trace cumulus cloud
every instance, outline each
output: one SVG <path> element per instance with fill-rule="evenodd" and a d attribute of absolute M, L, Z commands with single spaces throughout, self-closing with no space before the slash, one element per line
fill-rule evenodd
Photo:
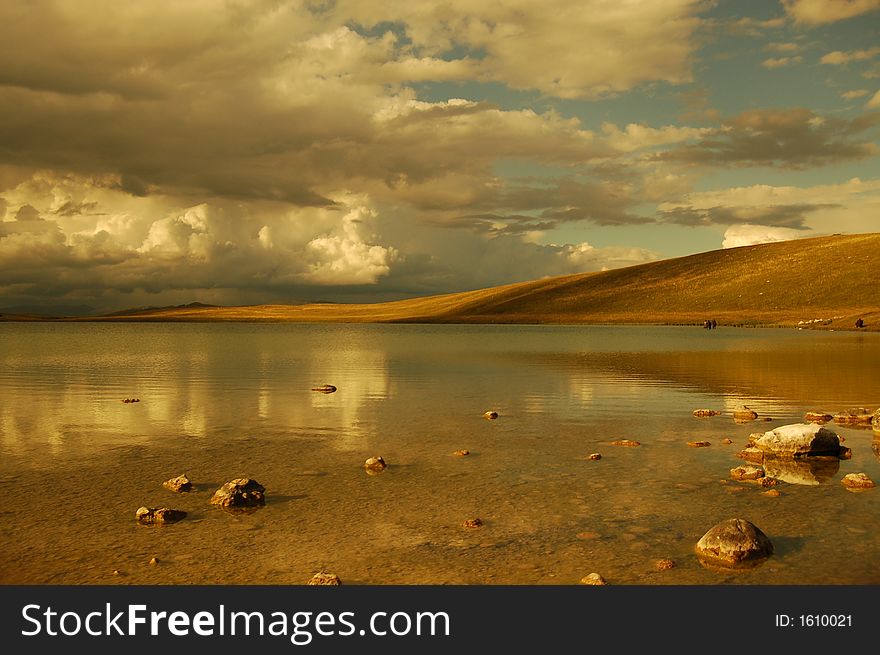
<path fill-rule="evenodd" d="M 797 22 L 809 25 L 819 25 L 847 19 L 880 9 L 880 0 L 782 0 L 782 4 L 787 14 Z"/>
<path fill-rule="evenodd" d="M 762 225 L 746 225 L 732 226 L 725 231 L 722 246 L 725 249 L 738 247 L 791 240 L 804 236 L 801 232 L 787 228 L 769 227 Z"/>
<path fill-rule="evenodd" d="M 828 65 L 844 65 L 853 61 L 866 61 L 875 58 L 880 52 L 880 47 L 844 52 L 845 51 L 833 51 L 821 56 L 820 63 Z"/>
<path fill-rule="evenodd" d="M 802 56 L 769 58 L 762 61 L 762 66 L 766 68 L 771 69 L 786 67 L 800 63 L 802 60 Z"/>
<path fill-rule="evenodd" d="M 855 89 L 841 93 L 841 97 L 846 100 L 851 100 L 868 95 L 869 91 L 865 89 Z"/>
<path fill-rule="evenodd" d="M 787 109 L 762 109 L 748 110 L 722 122 L 722 127 L 697 143 L 686 145 L 658 154 L 658 159 L 696 164 L 711 164 L 745 166 L 769 166 L 796 169 L 870 157 L 880 151 L 866 133 L 880 122 L 880 113 L 867 114 L 851 120 L 821 116 L 806 108 Z"/>

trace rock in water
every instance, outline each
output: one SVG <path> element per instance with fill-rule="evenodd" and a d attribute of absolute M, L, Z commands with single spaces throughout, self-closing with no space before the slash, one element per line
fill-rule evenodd
<path fill-rule="evenodd" d="M 708 447 L 711 445 L 710 442 L 706 441 L 690 441 L 692 442 L 687 442 L 687 445 L 695 448 Z"/>
<path fill-rule="evenodd" d="M 676 566 L 675 560 L 663 558 L 655 562 L 655 567 L 659 570 L 670 570 Z"/>
<path fill-rule="evenodd" d="M 186 517 L 187 513 L 185 511 L 166 508 L 150 508 L 143 506 L 136 511 L 136 519 L 139 523 L 147 525 L 164 524 L 174 523 L 181 520 Z"/>
<path fill-rule="evenodd" d="M 380 456 L 375 456 L 367 459 L 364 464 L 366 470 L 376 472 L 381 471 L 385 469 L 387 465 L 384 459 Z"/>
<path fill-rule="evenodd" d="M 475 528 L 482 527 L 483 523 L 480 518 L 474 518 L 472 519 L 468 519 L 464 521 L 463 526 L 467 528 Z"/>
<path fill-rule="evenodd" d="M 316 574 L 305 584 L 312 586 L 339 586 L 342 584 L 340 578 L 335 574 L 322 571 Z"/>
<path fill-rule="evenodd" d="M 874 413 L 872 417 L 872 428 L 875 435 L 880 435 L 880 407 Z"/>
<path fill-rule="evenodd" d="M 172 491 L 180 493 L 188 492 L 192 491 L 192 484 L 187 475 L 184 473 L 176 477 L 168 480 L 163 483 L 164 487 Z"/>
<path fill-rule="evenodd" d="M 744 405 L 739 409 L 735 410 L 733 413 L 733 417 L 735 421 L 740 422 L 745 422 L 755 420 L 758 418 L 758 413 Z"/>
<path fill-rule="evenodd" d="M 852 408 L 843 411 L 834 416 L 834 422 L 841 424 L 860 424 L 865 425 L 873 423 L 873 415 L 869 409 L 863 408 Z"/>
<path fill-rule="evenodd" d="M 766 476 L 763 468 L 752 466 L 740 466 L 730 470 L 730 477 L 735 480 L 757 480 Z"/>
<path fill-rule="evenodd" d="M 597 573 L 591 573 L 584 577 L 580 580 L 580 584 L 587 585 L 600 586 L 604 586 L 608 584 L 601 575 Z"/>
<path fill-rule="evenodd" d="M 778 457 L 797 457 L 828 455 L 838 456 L 840 452 L 840 439 L 836 433 L 822 426 L 815 424 L 793 424 L 783 426 L 767 432 L 760 436 L 753 435 L 749 438 L 754 447 L 765 453 Z"/>
<path fill-rule="evenodd" d="M 497 419 L 499 415 L 497 411 L 491 410 L 484 412 L 483 416 L 487 419 L 492 420 Z"/>
<path fill-rule="evenodd" d="M 215 492 L 209 503 L 217 505 L 225 509 L 238 509 L 259 507 L 265 505 L 264 493 L 266 489 L 255 480 L 247 478 L 239 478 L 226 483 Z"/>
<path fill-rule="evenodd" d="M 756 564 L 773 554 L 773 545 L 767 536 L 758 528 L 747 520 L 736 518 L 723 521 L 712 528 L 696 543 L 695 551 L 700 559 L 712 564 L 730 568 L 737 568 Z"/>
<path fill-rule="evenodd" d="M 853 473 L 845 476 L 841 481 L 844 486 L 850 489 L 866 489 L 875 487 L 876 485 L 865 473 Z"/>
<path fill-rule="evenodd" d="M 626 439 L 618 440 L 611 442 L 612 445 L 626 447 L 637 447 L 641 445 L 640 442 L 632 440 Z"/>
<path fill-rule="evenodd" d="M 314 387 L 310 390 L 314 391 L 327 394 L 337 392 L 337 387 L 328 384 L 327 385 L 323 385 L 316 387 Z"/>
<path fill-rule="evenodd" d="M 833 415 L 820 412 L 810 411 L 804 415 L 804 420 L 808 422 L 819 423 L 825 423 L 829 422 L 833 420 Z"/>
<path fill-rule="evenodd" d="M 705 409 L 698 409 L 693 411 L 693 415 L 696 417 L 710 417 L 719 415 L 723 412 L 717 410 Z"/>
<path fill-rule="evenodd" d="M 456 451 L 455 452 L 454 450 L 453 455 L 460 456 L 466 456 L 470 455 L 470 451 L 467 449 L 461 449 Z"/>
<path fill-rule="evenodd" d="M 601 459 L 602 455 L 599 453 L 590 453 L 592 454 L 588 455 L 587 459 L 591 461 L 597 461 Z"/>

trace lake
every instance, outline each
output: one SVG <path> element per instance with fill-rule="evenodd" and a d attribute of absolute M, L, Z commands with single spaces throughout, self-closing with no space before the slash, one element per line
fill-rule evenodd
<path fill-rule="evenodd" d="M 749 434 L 803 421 L 805 411 L 880 406 L 880 334 L 693 327 L 224 324 L 0 323 L 0 548 L 0 580 L 4 583 L 103 584 L 302 584 L 319 570 L 333 571 L 347 584 L 571 584 L 596 571 L 611 584 L 880 584 L 880 489 L 851 493 L 839 483 L 844 474 L 861 471 L 880 482 L 880 439 L 870 430 L 830 425 L 853 451 L 852 459 L 798 472 L 771 497 L 758 485 L 728 480 Z M 751 520 L 772 539 L 776 553 L 761 566 L 742 572 L 707 570 L 693 556 L 694 543 L 715 523 L 733 516 Z M 212 493 L 227 480 L 250 475 L 266 487 L 266 507 L 247 514 L 232 514 L 208 504 Z M 140 526 L 133 517 L 141 505 L 184 509 L 189 517 L 169 526 Z M 194 493 L 173 494 L 161 482 L 184 472 L 196 483 Z M 771 420 L 736 424 L 730 413 L 744 403 Z M 366 475 L 363 462 L 379 454 L 390 464 L 380 475 Z M 694 418 L 698 407 L 724 411 L 720 417 Z M 671 570 L 657 570 L 656 561 L 667 557 L 677 563 Z M 637 449 L 611 445 L 620 438 L 640 441 Z M 324 383 L 339 387 L 332 395 L 309 390 Z M 462 522 L 477 516 L 484 526 L 466 529 Z M 712 442 L 706 449 L 686 446 L 696 439 Z M 487 409 L 500 413 L 496 421 L 482 417 Z"/>

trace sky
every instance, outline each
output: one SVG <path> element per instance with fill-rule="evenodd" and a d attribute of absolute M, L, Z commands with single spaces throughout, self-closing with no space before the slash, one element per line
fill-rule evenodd
<path fill-rule="evenodd" d="M 316 302 L 371 302 L 472 289 L 557 275 L 603 270 L 722 248 L 828 234 L 880 231 L 880 0 L 440 0 L 215 0 L 128 2 L 93 0 L 3 0 L 0 17 L 0 308 L 75 313 L 200 302 L 229 305 Z"/>

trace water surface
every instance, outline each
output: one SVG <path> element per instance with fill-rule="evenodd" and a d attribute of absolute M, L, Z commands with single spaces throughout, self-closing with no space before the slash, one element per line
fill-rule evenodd
<path fill-rule="evenodd" d="M 880 335 L 786 330 L 651 327 L 225 324 L 0 324 L 0 514 L 0 579 L 3 583 L 130 584 L 174 583 L 301 584 L 321 568 L 337 573 L 345 583 L 570 584 L 596 570 L 612 584 L 880 584 L 880 489 L 852 494 L 839 483 L 844 474 L 861 471 L 880 482 L 880 446 L 870 430 L 834 426 L 853 450 L 853 458 L 821 469 L 780 472 L 779 498 L 767 497 L 760 487 L 726 480 L 749 433 L 801 421 L 805 411 L 880 406 Z M 758 569 L 735 573 L 706 570 L 695 559 L 692 546 L 709 527 L 731 516 L 749 519 L 771 537 L 777 553 Z M 267 507 L 250 514 L 234 516 L 207 504 L 219 485 L 239 476 L 253 476 L 267 488 Z M 170 527 L 135 525 L 134 511 L 142 505 L 175 507 L 190 512 L 187 519 Z M 198 486 L 194 493 L 179 496 L 161 488 L 162 481 L 186 471 Z M 744 403 L 774 420 L 737 425 L 728 413 Z M 364 474 L 363 461 L 380 454 L 391 466 L 377 477 Z M 725 416 L 697 420 L 691 411 L 704 407 L 727 411 Z M 309 390 L 318 384 L 336 384 L 338 392 L 326 396 Z M 657 571 L 654 563 L 664 557 L 678 562 L 673 570 Z M 617 439 L 639 440 L 638 449 L 612 446 Z M 480 516 L 483 528 L 465 529 L 462 522 Z M 500 412 L 495 422 L 481 417 L 488 408 Z M 711 441 L 709 448 L 689 448 L 693 440 Z M 593 451 L 604 455 L 598 463 L 583 459 Z M 472 451 L 468 458 L 451 455 L 462 447 Z"/>

